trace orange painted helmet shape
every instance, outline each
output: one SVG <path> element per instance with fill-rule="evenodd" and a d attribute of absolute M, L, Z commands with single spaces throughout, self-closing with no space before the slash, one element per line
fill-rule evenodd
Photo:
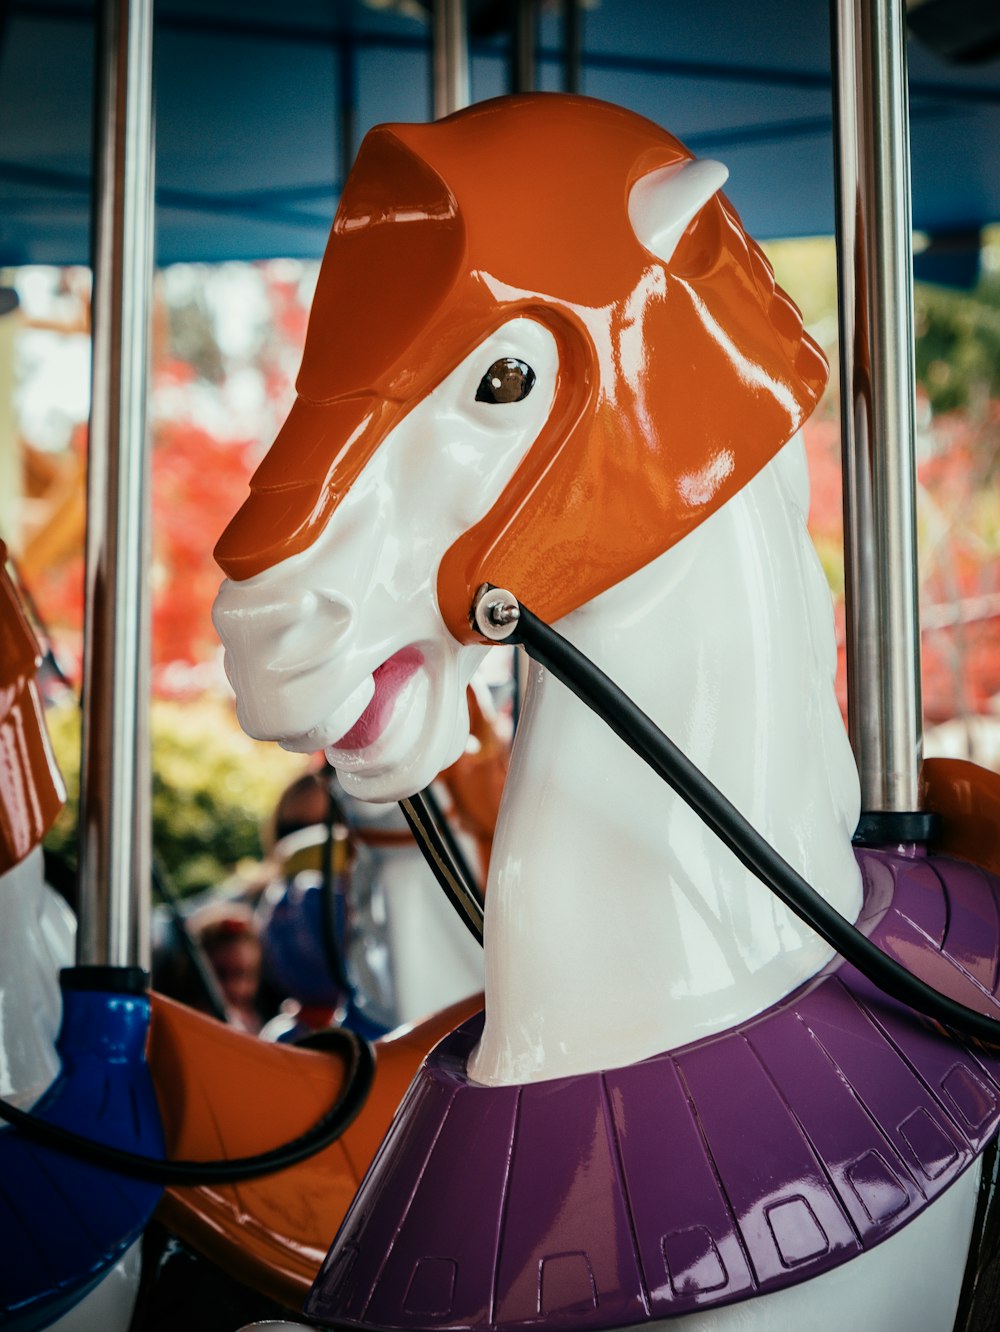
<path fill-rule="evenodd" d="M 245 579 L 310 546 L 387 432 L 482 340 L 512 317 L 529 316 L 549 327 L 557 341 L 561 360 L 554 404 L 542 433 L 491 510 L 447 551 L 438 572 L 438 600 L 449 630 L 462 641 L 477 638 L 467 618 L 474 591 L 484 580 L 507 586 L 546 620 L 556 620 L 628 576 L 668 549 L 736 493 L 777 453 L 814 408 L 826 382 L 827 364 L 728 202 L 718 193 L 699 211 L 666 264 L 643 247 L 631 226 L 628 209 L 631 186 L 654 170 L 693 160 L 677 139 L 636 114 L 590 99 L 544 93 L 485 102 L 434 124 L 379 126 L 367 135 L 343 193 L 319 279 L 298 386 L 298 396 L 287 422 L 251 482 L 251 495 L 220 539 L 215 556 L 230 578 Z"/>
<path fill-rule="evenodd" d="M 0 540 L 0 875 L 7 872 L 27 856 L 40 842 L 53 823 L 66 797 L 50 746 L 42 714 L 41 702 L 34 679 L 42 656 L 6 567 L 7 548 Z"/>

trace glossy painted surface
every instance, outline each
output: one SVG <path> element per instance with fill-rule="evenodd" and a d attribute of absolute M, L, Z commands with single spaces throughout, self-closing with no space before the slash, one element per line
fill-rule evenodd
<path fill-rule="evenodd" d="M 173 1232 L 239 1280 L 289 1307 L 300 1307 L 336 1231 L 412 1077 L 427 1052 L 457 1024 L 479 1008 L 480 998 L 455 1006 L 418 1025 L 401 1029 L 376 1045 L 376 1081 L 360 1115 L 343 1136 L 324 1151 L 295 1167 L 234 1186 L 169 1189 L 157 1214 Z M 266 1044 L 156 995 L 148 1054 L 163 1111 L 168 1154 L 185 1158 L 228 1158 L 262 1150 L 303 1132 L 334 1102 L 343 1086 L 343 1061 L 320 1052 Z"/>
<path fill-rule="evenodd" d="M 0 1094 L 23 1108 L 33 1103 L 54 1079 L 60 1067 L 55 1048 L 61 1017 L 61 998 L 58 980 L 60 968 L 73 965 L 75 921 L 66 903 L 45 884 L 41 847 L 37 848 L 0 878 Z"/>
<path fill-rule="evenodd" d="M 805 528 L 809 489 L 800 445 L 786 442 L 820 393 L 826 370 L 763 259 L 715 192 L 721 176 L 645 121 L 574 99 L 539 98 L 481 107 L 438 126 L 385 128 L 368 138 L 338 218 L 317 296 L 296 407 L 218 552 L 229 575 L 215 611 L 244 726 L 301 750 L 323 745 L 352 794 L 378 801 L 410 794 L 455 754 L 466 729 L 461 693 L 476 651 L 465 617 L 478 582 L 504 583 L 606 669 L 842 915 L 858 917 L 862 884 L 849 842 L 859 811 L 858 780 L 832 689 L 836 653 L 828 591 Z M 879 1095 L 890 1057 L 878 1029 L 838 982 L 812 983 L 832 957 L 564 688 L 534 669 L 493 850 L 487 905 L 486 1027 L 470 1032 L 456 1071 L 439 1064 L 412 1091 L 405 1124 L 380 1156 L 331 1262 L 332 1303 L 311 1306 L 319 1317 L 378 1326 L 607 1326 L 701 1311 L 763 1291 L 786 1310 L 772 1326 L 799 1329 L 810 1297 L 788 1303 L 786 1288 L 858 1254 L 865 1281 L 842 1308 L 861 1327 L 928 1326 L 923 1286 L 898 1291 L 901 1266 L 939 1263 L 945 1304 L 957 1297 L 980 1142 L 948 1100 L 980 1084 L 947 1081 L 958 1055 L 930 1037 L 948 1068 L 923 1067 L 922 1028 L 899 1034 L 911 1056 Z M 963 869 L 950 874 L 953 959 L 982 979 L 995 956 L 996 920 L 977 946 L 978 911 Z M 499 357 L 532 367 L 531 393 L 489 405 L 487 387 Z M 404 688 L 378 699 L 386 663 L 416 648 L 423 661 Z M 918 865 L 907 862 L 913 915 L 941 895 Z M 371 744 L 338 745 L 374 700 L 380 734 Z M 957 967 L 924 953 L 931 980 L 953 986 Z M 922 1206 L 957 1178 L 947 1213 Z M 922 938 L 905 931 L 895 945 L 912 961 Z M 666 1221 L 656 1185 L 677 1186 Z M 870 1291 L 881 1323 L 859 1318 Z M 838 1030 L 854 1036 L 827 1059 Z M 1000 1086 L 983 1073 L 992 1109 Z"/>
<path fill-rule="evenodd" d="M 619 562 L 620 545 L 664 529 L 643 507 L 665 499 L 659 410 L 677 429 L 666 452 L 687 464 L 729 383 L 718 356 L 735 355 L 742 336 L 715 324 L 716 341 L 689 337 L 684 366 L 707 361 L 719 390 L 694 376 L 681 392 L 687 418 L 672 417 L 660 397 L 645 396 L 646 468 L 630 479 L 617 468 L 628 451 L 625 424 L 603 442 L 612 495 L 595 476 L 561 404 L 570 384 L 592 383 L 599 364 L 602 392 L 635 406 L 635 394 L 614 379 L 647 362 L 670 374 L 670 357 L 659 357 L 660 307 L 654 299 L 601 361 L 583 367 L 545 305 L 503 325 L 408 411 L 377 447 L 310 546 L 258 574 L 222 585 L 215 614 L 244 727 L 302 750 L 323 745 L 351 794 L 378 801 L 410 795 L 456 755 L 465 735 L 463 687 L 481 649 L 456 643 L 438 572 L 530 467 L 549 457 L 552 432 L 562 430 L 579 467 L 573 498 L 547 525 L 553 540 L 585 501 L 596 525 L 574 579 L 614 565 L 617 583 L 561 620 L 560 627 L 620 682 L 780 849 L 850 918 L 861 901 L 849 843 L 857 818 L 857 780 L 832 691 L 833 637 L 828 590 L 804 529 L 808 486 L 795 448 L 761 468 L 754 442 L 758 424 L 778 450 L 774 398 L 747 361 L 736 356 L 745 389 L 755 383 L 755 411 L 743 413 L 738 467 L 742 489 L 716 510 L 708 480 L 699 525 L 631 575 Z M 780 998 L 826 963 L 830 951 L 760 889 L 755 880 L 565 691 L 535 673 L 496 842 L 487 931 L 488 1021 L 474 1075 L 489 1083 L 550 1077 L 649 1055 L 741 1020 Z M 635 169 L 635 135 L 667 140 L 642 121 L 590 103 L 543 97 L 470 113 L 478 133 L 510 113 L 515 127 L 532 110 L 559 123 L 608 117 L 594 151 L 629 145 L 615 197 L 590 199 L 598 228 L 617 210 L 616 249 L 578 281 L 613 284 L 640 257 L 642 271 L 685 273 L 677 290 L 701 292 L 698 262 L 715 254 L 707 284 L 735 282 L 734 231 L 714 194 L 720 173 L 699 163 L 677 172 L 645 156 Z M 376 743 L 351 752 L 338 745 L 376 693 L 379 666 L 411 646 L 425 662 L 396 699 L 390 721 Z M 763 298 L 767 275 L 761 259 L 727 323 L 760 332 L 759 349 L 784 345 L 794 319 L 783 297 Z M 496 405 L 478 401 L 483 374 L 501 356 L 532 366 L 535 386 L 522 401 Z M 546 245 L 523 260 L 540 275 L 546 261 L 568 283 L 570 252 L 555 259 Z M 471 151 L 458 117 L 442 140 L 456 161 Z M 314 330 L 332 321 L 329 283 L 318 294 Z M 279 446 L 258 480 L 283 486 Z M 510 534 L 511 559 L 547 548 Z M 392 217 L 390 180 L 379 185 L 378 216 Z M 396 223 L 384 222 L 368 238 L 388 245 Z M 307 353 L 304 377 L 312 383 L 325 363 Z M 404 357 L 410 332 L 387 357 Z M 419 392 L 427 358 L 413 372 Z M 525 218 L 537 201 L 526 187 Z M 741 241 L 750 268 L 757 250 Z"/>
<path fill-rule="evenodd" d="M 157 1110 L 151 1100 L 141 1051 L 145 1018 L 134 1009 L 121 1010 L 115 998 L 74 996 L 61 1038 L 62 999 L 58 979 L 60 969 L 73 965 L 76 922 L 66 903 L 45 882 L 40 842 L 63 804 L 63 787 L 48 741 L 34 677 L 41 655 L 4 564 L 7 552 L 0 542 L 0 1094 L 23 1109 L 38 1102 L 79 1132 L 108 1133 L 118 1141 L 157 1151 Z M 113 1178 L 28 1144 L 14 1130 L 0 1129 L 0 1231 L 5 1237 L 0 1271 L 0 1306 L 17 1305 L 3 1324 L 19 1330 L 50 1326 L 63 1332 L 115 1332 L 129 1325 L 140 1273 L 136 1238 L 159 1191 L 117 1184 Z M 143 1107 L 153 1118 L 137 1127 L 131 1106 Z M 107 1044 L 95 1052 L 91 1038 L 101 1032 Z"/>
<path fill-rule="evenodd" d="M 478 847 L 478 862 L 472 867 L 484 882 L 486 878 L 498 815 L 509 764 L 509 745 L 502 741 L 479 701 L 474 688 L 470 688 L 467 695 L 470 718 L 470 738 L 465 750 L 458 760 L 441 774 L 441 780 L 451 798 L 455 823 L 466 834 L 475 839 Z"/>
<path fill-rule="evenodd" d="M 309 1332 L 306 1324 L 294 1323 L 284 1320 L 267 1320 L 246 1325 L 237 1332 L 264 1332 L 268 1330 L 272 1332 Z"/>
<path fill-rule="evenodd" d="M 42 656 L 6 567 L 7 549 L 0 540 L 0 1095 L 28 1106 L 54 1079 L 59 1066 L 55 1048 L 61 1013 L 58 970 L 73 963 L 75 922 L 68 906 L 45 884 L 40 841 L 60 810 L 65 793 L 48 741 L 34 677 Z"/>
<path fill-rule="evenodd" d="M 494 846 L 486 917 L 487 1021 L 471 1072 L 481 1083 L 520 1083 L 597 1069 L 647 1057 L 729 1027 L 774 1003 L 826 964 L 831 950 L 772 896 L 683 803 L 560 683 L 533 667 Z M 721 510 L 659 559 L 559 623 L 559 629 L 617 682 L 780 852 L 849 920 L 860 910 L 860 881 L 849 842 L 860 812 L 857 776 L 833 689 L 835 642 L 829 590 L 807 533 L 808 480 L 801 443 L 793 442 Z"/>
<path fill-rule="evenodd" d="M 436 124 L 381 126 L 366 138 L 342 196 L 316 295 L 296 404 L 280 437 L 253 480 L 251 497 L 221 539 L 216 556 L 230 577 L 243 580 L 312 545 L 388 434 L 492 331 L 516 316 L 543 324 L 557 343 L 561 370 L 554 402 L 538 442 L 485 515 L 477 515 L 447 554 L 437 579 L 443 615 L 453 635 L 471 638 L 466 616 L 474 588 L 486 578 L 510 587 L 545 618 L 557 618 L 619 581 L 676 542 L 741 488 L 802 423 L 825 384 L 826 365 L 758 250 L 721 197 L 707 203 L 666 264 L 645 248 L 628 219 L 629 192 L 646 175 L 691 159 L 675 138 L 632 113 L 587 99 L 550 95 L 502 99 L 476 106 Z M 681 217 L 689 203 L 683 188 L 675 212 Z M 586 142 L 586 171 L 580 171 L 579 143 Z"/>
<path fill-rule="evenodd" d="M 351 858 L 338 882 L 340 934 L 353 993 L 342 1022 L 372 1038 L 483 990 L 483 952 L 441 893 L 398 807 L 356 800 L 336 784 L 335 795 L 348 830 Z M 263 930 L 265 965 L 280 991 L 311 1007 L 333 1009 L 338 1002 L 320 927 L 321 846 L 326 830 L 320 826 L 290 837 L 289 846 L 310 839 L 311 858 L 304 843 L 282 870 L 286 885 L 272 885 L 266 898 L 269 912 Z M 471 689 L 467 693 L 472 732 L 465 751 L 435 782 L 435 796 L 450 823 L 473 873 L 483 882 L 507 766 L 507 753 Z"/>
<path fill-rule="evenodd" d="M 121 1176 L 32 1142 L 11 1127 L 0 1129 L 0 1228 L 5 1238 L 0 1250 L 0 1308 L 12 1329 L 43 1327 L 74 1305 L 114 1268 L 142 1233 L 162 1192 L 160 1187 Z M 71 989 L 64 991 L 62 1025 L 57 1046 L 62 1070 L 32 1113 L 96 1140 L 158 1158 L 164 1153 L 160 1117 L 144 1055 L 150 1012 L 147 998 Z M 122 1327 L 130 1314 L 130 1299 L 111 1301 L 123 1314 Z"/>
<path fill-rule="evenodd" d="M 130 1328 L 140 1280 L 142 1242 L 140 1238 L 108 1271 L 97 1286 L 54 1322 L 46 1324 L 46 1332 L 106 1332 Z"/>
<path fill-rule="evenodd" d="M 4 874 L 42 840 L 62 806 L 65 794 L 42 720 L 41 705 L 34 678 L 42 656 L 6 569 L 7 548 L 0 540 L 0 875 Z"/>
<path fill-rule="evenodd" d="M 311 547 L 246 580 L 223 583 L 213 613 L 243 728 L 258 738 L 279 739 L 284 747 L 309 753 L 323 747 L 349 795 L 385 802 L 421 789 L 463 752 L 470 729 L 466 690 L 486 648 L 457 641 L 443 622 L 434 587 L 435 573 L 448 548 L 484 514 L 544 428 L 560 373 L 556 339 L 536 320 L 515 318 L 492 334 L 405 417 L 383 449 L 378 449 Z M 422 661 L 395 700 L 391 721 L 374 743 L 354 750 L 340 743 L 376 694 L 378 668 L 402 650 L 418 648 Z M 523 402 L 502 407 L 475 401 L 484 369 L 504 356 L 524 360 L 536 369 L 536 387 Z"/>
<path fill-rule="evenodd" d="M 466 1063 L 478 1037 L 478 1018 L 445 1041 L 422 1070 L 329 1255 L 305 1312 L 322 1323 L 379 1328 L 523 1328 L 544 1319 L 546 1327 L 594 1329 L 652 1321 L 776 1292 L 819 1276 L 903 1232 L 912 1262 L 934 1261 L 949 1317 L 931 1324 L 896 1262 L 872 1269 L 836 1314 L 871 1332 L 889 1326 L 943 1329 L 952 1325 L 969 1235 L 976 1174 L 965 1175 L 1000 1123 L 1000 1054 L 963 1048 L 878 991 L 842 963 L 759 1017 L 727 1033 L 628 1067 L 521 1087 L 482 1088 L 469 1079 Z M 954 996 L 999 1015 L 1000 881 L 980 869 L 942 857 L 864 851 L 859 855 L 867 890 L 861 925 L 881 947 Z M 953 1232 L 908 1227 L 954 1184 L 959 1191 Z"/>
<path fill-rule="evenodd" d="M 970 860 L 996 874 L 1000 874 L 1000 775 L 965 760 L 945 759 L 927 759 L 923 765 L 924 807 L 940 815 L 941 825 L 935 844 L 943 852 Z"/>
<path fill-rule="evenodd" d="M 339 1006 L 338 1022 L 372 1039 L 483 989 L 483 951 L 463 926 L 437 886 L 397 807 L 366 804 L 341 794 L 340 802 L 358 847 L 352 864 L 336 885 L 338 932 L 351 994 L 339 994 L 324 944 L 321 843 L 313 845 L 313 867 L 298 870 L 268 889 L 262 939 L 267 974 L 280 991 L 310 1008 L 326 1010 L 325 1026 Z M 474 854 L 474 844 L 464 838 L 466 854 Z M 274 1039 L 275 1031 L 269 1024 L 264 1037 Z M 325 829 L 310 830 L 321 839 Z"/>

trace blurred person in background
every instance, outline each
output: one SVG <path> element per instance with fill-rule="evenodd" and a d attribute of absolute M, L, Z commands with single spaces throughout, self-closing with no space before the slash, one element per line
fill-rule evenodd
<path fill-rule="evenodd" d="M 186 929 L 216 978 L 229 1025 L 253 1034 L 258 1034 L 267 1013 L 262 1011 L 261 980 L 262 950 L 257 920 L 251 906 L 239 901 L 219 901 L 198 908 L 186 918 Z M 218 1016 L 188 952 L 174 947 L 159 963 L 156 985 L 162 992 L 196 1009 Z"/>

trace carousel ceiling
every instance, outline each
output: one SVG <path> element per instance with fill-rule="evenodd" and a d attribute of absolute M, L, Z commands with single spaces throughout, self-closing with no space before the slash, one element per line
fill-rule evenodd
<path fill-rule="evenodd" d="M 336 202 L 346 152 L 378 121 L 426 119 L 430 113 L 430 32 L 415 3 L 408 12 L 347 0 L 158 0 L 156 7 L 157 249 L 159 262 L 320 255 Z M 831 233 L 834 227 L 828 13 L 825 0 L 684 3 L 679 0 L 599 0 L 583 16 L 582 92 L 631 107 L 669 128 L 699 154 L 721 157 L 732 170 L 728 191 L 752 233 L 764 237 Z M 87 260 L 94 5 L 86 0 L 9 0 L 0 7 L 0 265 Z M 1000 59 L 955 65 L 913 39 L 909 50 L 915 226 L 963 247 L 961 237 L 1000 219 Z M 503 32 L 473 38 L 471 72 L 474 100 L 497 95 L 508 87 L 509 41 Z M 539 29 L 539 87 L 555 91 L 562 87 L 562 26 L 558 4 L 545 11 Z M 516 176 L 516 144 L 507 159 L 482 166 Z"/>

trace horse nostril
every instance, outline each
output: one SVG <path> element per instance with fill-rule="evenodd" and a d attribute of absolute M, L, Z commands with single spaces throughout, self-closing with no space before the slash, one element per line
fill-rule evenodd
<path fill-rule="evenodd" d="M 350 602 L 338 594 L 330 592 L 318 591 L 310 594 L 317 613 L 324 624 L 339 636 L 349 628 L 354 616 L 354 607 Z"/>
<path fill-rule="evenodd" d="M 327 659 L 332 649 L 336 649 L 352 625 L 354 617 L 354 606 L 342 597 L 306 588 L 279 608 L 271 607 L 273 616 L 268 627 L 272 654 L 268 669 L 282 673 L 308 670 Z"/>
<path fill-rule="evenodd" d="M 328 641 L 343 638 L 354 620 L 354 607 L 348 600 L 335 593 L 310 590 L 305 596 L 303 610 L 305 618 L 313 623 L 314 628 L 319 630 Z"/>
<path fill-rule="evenodd" d="M 227 582 L 223 584 L 213 610 L 213 621 L 233 662 L 283 675 L 298 675 L 314 669 L 340 648 L 355 619 L 355 604 L 338 593 L 298 586 L 274 579 L 251 586 Z"/>

